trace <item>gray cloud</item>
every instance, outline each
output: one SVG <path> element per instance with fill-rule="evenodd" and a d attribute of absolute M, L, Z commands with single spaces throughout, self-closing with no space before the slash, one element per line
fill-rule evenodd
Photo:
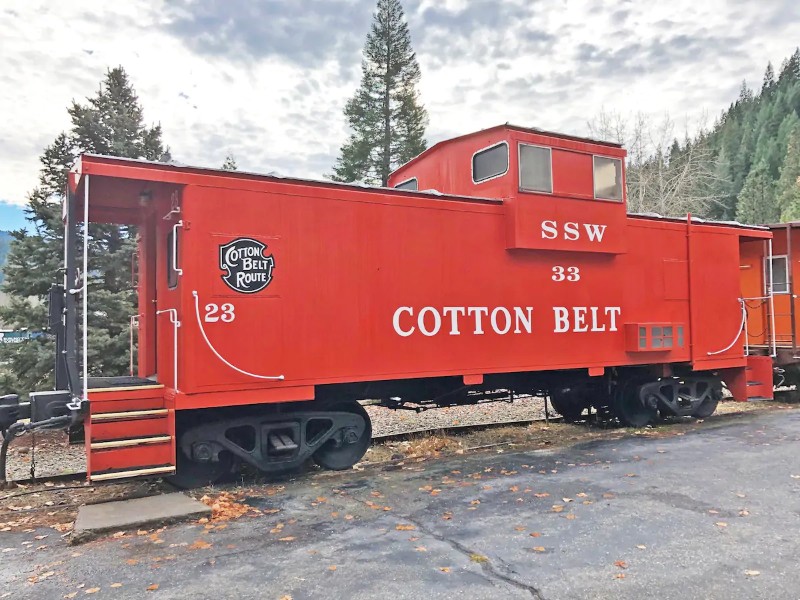
<path fill-rule="evenodd" d="M 371 20 L 374 3 L 370 0 L 359 0 L 356 4 L 343 0 L 275 0 L 268 2 L 254 2 L 247 0 L 179 0 L 168 5 L 164 28 L 198 54 L 223 56 L 235 62 L 255 61 L 270 57 L 277 57 L 302 65 L 311 66 L 332 56 L 353 60 L 361 48 Z"/>

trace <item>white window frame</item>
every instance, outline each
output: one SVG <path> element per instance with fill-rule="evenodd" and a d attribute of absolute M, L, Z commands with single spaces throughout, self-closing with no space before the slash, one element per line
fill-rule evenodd
<path fill-rule="evenodd" d="M 782 295 L 789 294 L 789 264 L 790 264 L 787 253 L 782 255 L 774 255 L 770 257 L 764 257 L 764 297 L 770 295 L 770 289 L 773 295 Z M 771 271 L 774 276 L 775 268 L 773 263 L 772 272 L 769 268 L 768 260 L 784 259 L 784 271 L 786 276 L 785 283 L 785 289 L 782 291 L 775 290 L 770 277 L 770 275 Z"/>
<path fill-rule="evenodd" d="M 510 168 L 510 156 L 509 145 L 507 141 L 503 140 L 475 151 L 472 156 L 470 161 L 471 169 L 471 177 L 473 184 L 480 184 L 503 176 L 507 174 Z M 478 181 L 475 180 L 474 169 L 474 160 L 477 155 L 481 153 L 503 145 L 506 146 L 507 163 L 505 171 L 496 175 L 482 179 Z"/>
<path fill-rule="evenodd" d="M 529 193 L 533 193 L 553 195 L 553 172 L 552 147 L 535 144 L 524 142 L 518 142 L 518 176 L 519 174 L 518 182 L 519 190 Z M 521 151 L 521 146 L 526 146 L 540 148 L 548 150 L 550 166 L 550 190 L 548 191 L 535 190 L 522 187 L 522 174 Z"/>
<path fill-rule="evenodd" d="M 624 166 L 621 158 L 602 155 L 592 154 L 592 178 L 593 198 L 596 200 L 608 202 L 614 202 L 623 203 L 625 196 L 624 173 Z M 623 181 L 620 182 L 620 199 L 615 199 L 598 197 L 597 194 L 595 177 L 596 163 L 597 158 L 616 161 L 620 163 L 620 174 Z"/>
<path fill-rule="evenodd" d="M 417 177 L 412 177 L 407 179 L 396 184 L 392 189 L 399 189 L 402 191 L 419 191 L 419 185 Z M 399 187 L 412 181 L 416 182 L 416 189 L 401 188 Z"/>

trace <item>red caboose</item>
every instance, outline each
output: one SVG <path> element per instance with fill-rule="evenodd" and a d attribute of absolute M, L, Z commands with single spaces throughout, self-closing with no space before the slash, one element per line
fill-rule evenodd
<path fill-rule="evenodd" d="M 741 337 L 740 241 L 769 239 L 770 232 L 759 228 L 626 214 L 623 149 L 618 145 L 510 126 L 500 126 L 435 145 L 393 173 L 390 190 L 86 155 L 71 174 L 69 200 L 65 206 L 67 241 L 65 287 L 53 291 L 54 323 L 59 332 L 58 391 L 36 399 L 42 407 L 68 405 L 69 414 L 51 418 L 85 422 L 88 474 L 94 481 L 144 474 L 171 474 L 184 484 L 215 480 L 243 460 L 267 472 L 295 467 L 312 456 L 324 468 L 347 468 L 360 459 L 370 442 L 370 422 L 358 399 L 381 399 L 388 407 L 421 402 L 445 406 L 490 399 L 507 392 L 549 395 L 560 413 L 574 419 L 590 406 L 615 415 L 624 424 L 642 426 L 660 414 L 711 415 L 721 395 L 721 379 L 744 375 L 748 362 Z M 91 222 L 138 225 L 138 377 L 94 378 L 90 364 L 78 365 L 77 303 L 83 303 L 84 331 L 92 326 L 91 296 L 80 276 L 93 268 L 84 254 L 80 269 L 75 251 L 76 229 L 86 214 Z"/>

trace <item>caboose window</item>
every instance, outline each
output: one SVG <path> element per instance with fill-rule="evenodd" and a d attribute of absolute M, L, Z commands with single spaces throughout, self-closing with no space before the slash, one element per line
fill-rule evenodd
<path fill-rule="evenodd" d="M 546 147 L 535 146 L 527 144 L 519 144 L 519 151 L 520 189 L 527 191 L 534 191 L 539 192 L 552 193 L 552 166 L 551 149 Z"/>
<path fill-rule="evenodd" d="M 169 288 L 176 288 L 178 281 L 178 274 L 174 267 L 175 266 L 175 262 L 173 258 L 173 252 L 177 253 L 178 239 L 175 238 L 175 229 L 170 229 L 167 239 L 167 250 L 166 254 L 167 258 L 167 282 Z"/>
<path fill-rule="evenodd" d="M 598 156 L 594 156 L 593 168 L 594 178 L 594 194 L 596 199 L 613 200 L 622 200 L 622 167 L 621 160 Z"/>
<path fill-rule="evenodd" d="M 416 191 L 418 190 L 418 182 L 417 178 L 410 178 L 394 186 L 396 190 L 397 189 Z"/>
<path fill-rule="evenodd" d="M 772 275 L 771 286 L 770 283 L 770 263 L 765 260 L 765 280 L 767 283 L 767 293 L 771 290 L 773 294 L 786 294 L 789 292 L 788 285 L 788 263 L 786 254 L 779 256 L 773 256 L 771 259 Z"/>
<path fill-rule="evenodd" d="M 499 144 L 480 150 L 473 155 L 472 160 L 472 178 L 474 183 L 478 183 L 487 180 L 504 175 L 508 171 L 509 165 L 509 159 L 508 144 L 505 142 L 500 142 Z"/>

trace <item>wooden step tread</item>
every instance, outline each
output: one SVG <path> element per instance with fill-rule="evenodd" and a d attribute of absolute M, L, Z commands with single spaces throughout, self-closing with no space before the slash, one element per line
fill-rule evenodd
<path fill-rule="evenodd" d="M 163 408 L 165 409 L 157 409 L 107 413 L 100 413 L 91 415 L 91 421 L 94 422 L 114 420 L 119 420 L 136 419 L 167 415 L 169 413 L 169 409 Z"/>
<path fill-rule="evenodd" d="M 93 441 L 91 444 L 91 450 L 97 450 L 118 448 L 150 444 L 158 444 L 171 442 L 173 436 L 167 435 L 160 436 L 152 436 L 102 441 Z"/>
<path fill-rule="evenodd" d="M 143 476 L 175 474 L 176 467 L 172 465 L 162 465 L 160 466 L 144 466 L 134 469 L 102 472 L 90 475 L 89 480 L 94 482 Z"/>

